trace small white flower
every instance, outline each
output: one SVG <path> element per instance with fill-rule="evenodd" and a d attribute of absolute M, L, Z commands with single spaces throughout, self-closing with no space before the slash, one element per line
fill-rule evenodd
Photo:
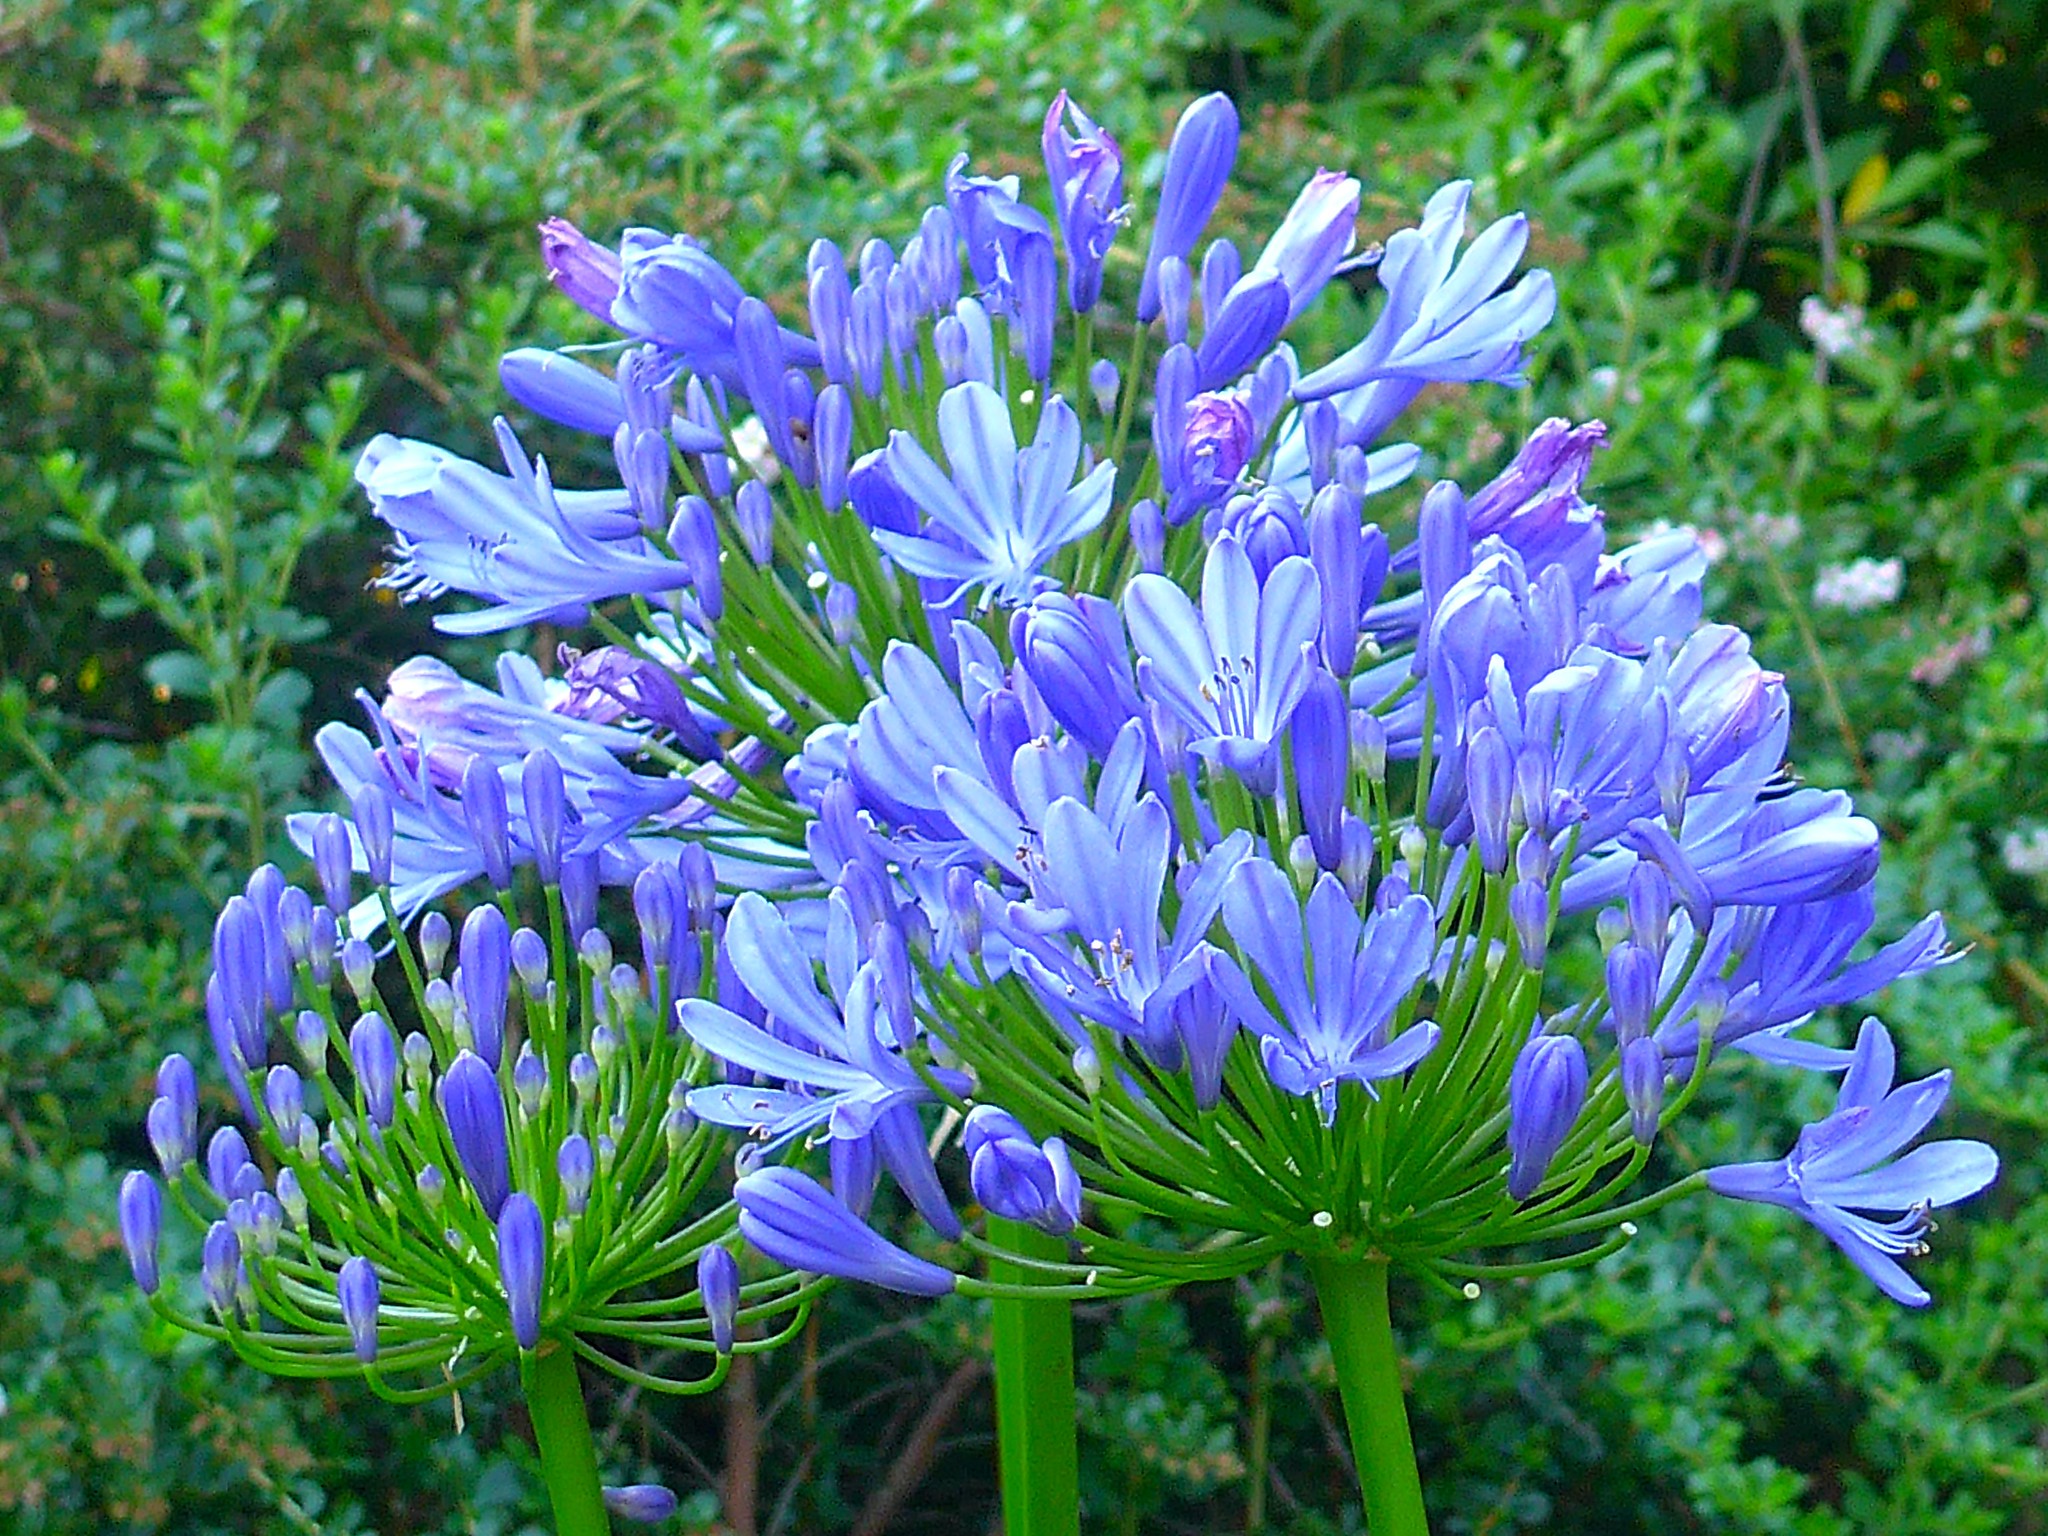
<path fill-rule="evenodd" d="M 1823 567 L 1815 583 L 1812 597 L 1817 606 L 1859 612 L 1888 605 L 1898 597 L 1903 585 L 1903 563 L 1897 556 L 1880 561 L 1864 557 L 1844 565 Z"/>
<path fill-rule="evenodd" d="M 1838 310 L 1832 309 L 1817 295 L 1808 295 L 1800 303 L 1799 324 L 1822 357 L 1831 358 L 1866 349 L 1873 339 L 1862 306 L 1847 304 Z"/>
<path fill-rule="evenodd" d="M 736 426 L 732 435 L 735 450 L 757 479 L 771 487 L 779 478 L 782 468 L 771 447 L 766 428 L 757 416 L 750 416 Z"/>
<path fill-rule="evenodd" d="M 2001 841 L 2000 856 L 2005 866 L 2015 874 L 2037 877 L 2048 876 L 2048 826 L 2036 825 L 2008 832 Z"/>

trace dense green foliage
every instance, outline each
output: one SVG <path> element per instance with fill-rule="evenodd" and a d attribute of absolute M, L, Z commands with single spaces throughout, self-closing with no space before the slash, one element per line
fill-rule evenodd
<path fill-rule="evenodd" d="M 1226 222 L 1254 243 L 1308 169 L 1342 164 L 1367 178 L 1367 234 L 1396 227 L 1444 177 L 1474 176 L 1476 215 L 1527 208 L 1561 301 L 1524 393 L 1442 391 L 1416 428 L 1434 473 L 1483 476 L 1544 415 L 1602 416 L 1612 435 L 1593 482 L 1618 529 L 1687 520 L 1722 540 L 1712 599 L 1793 682 L 1804 776 L 1852 788 L 1889 836 L 1883 932 L 1938 904 L 1972 952 L 1885 1000 L 1910 1069 L 1956 1065 L 1951 1130 L 1996 1142 L 2007 1173 L 1939 1236 L 1929 1313 L 1901 1315 L 1809 1231 L 1767 1209 L 1677 1206 L 1601 1271 L 1506 1286 L 1473 1304 L 1401 1294 L 1425 1477 L 1444 1532 L 2048 1532 L 2048 1193 L 2048 625 L 2048 314 L 2038 290 L 2048 158 L 2048 8 L 1885 1 L 1775 8 L 1707 0 L 1114 4 L 636 0 L 178 6 L 43 1 L 0 12 L 0 992 L 0 1527 L 26 1532 L 534 1530 L 541 1504 L 511 1392 L 405 1414 L 355 1391 L 270 1384 L 148 1320 L 113 1240 L 113 1182 L 147 1155 L 138 1124 L 147 1074 L 165 1049 L 195 1050 L 206 924 L 254 852 L 279 856 L 274 811 L 315 795 L 306 734 L 429 638 L 424 619 L 363 590 L 378 550 L 347 482 L 351 446 L 376 429 L 479 448 L 504 346 L 585 334 L 534 261 L 532 224 L 560 212 L 601 233 L 635 220 L 697 231 L 757 290 L 793 299 L 810 235 L 893 233 L 932 195 L 957 145 L 1024 173 L 1042 103 L 1062 84 L 1123 139 L 1145 188 L 1160 127 L 1193 85 L 1237 91 L 1250 128 Z M 596 1403 L 610 1469 L 684 1490 L 697 1530 L 980 1529 L 994 1509 L 983 1314 L 838 1291 L 805 1341 L 706 1404 Z M 1357 1530 L 1327 1351 L 1313 1341 L 1304 1276 L 1284 1273 L 1083 1317 L 1083 1466 L 1088 1530 Z M 1730 1105 L 1661 1153 L 1673 1170 L 1780 1151 L 1791 1132 Z M 1318 312 L 1330 334 L 1359 326 L 1370 284 Z"/>

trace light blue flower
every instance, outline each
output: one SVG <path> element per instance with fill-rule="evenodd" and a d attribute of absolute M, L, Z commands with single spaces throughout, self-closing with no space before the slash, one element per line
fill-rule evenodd
<path fill-rule="evenodd" d="M 892 432 L 885 458 L 894 481 L 930 520 L 923 535 L 911 536 L 874 528 L 872 537 L 897 563 L 918 576 L 958 582 L 952 594 L 933 606 L 944 607 L 970 588 L 980 587 L 983 607 L 997 601 L 1014 607 L 1054 582 L 1041 569 L 1053 552 L 1097 527 L 1109 510 L 1117 469 L 1107 461 L 1094 467 L 1078 484 L 1072 480 L 1081 458 L 1081 430 L 1073 410 L 1055 396 L 1041 410 L 1034 442 L 1019 449 L 1004 398 L 987 385 L 971 380 L 947 390 L 938 407 L 938 433 L 951 471 L 950 477 L 912 436 Z"/>

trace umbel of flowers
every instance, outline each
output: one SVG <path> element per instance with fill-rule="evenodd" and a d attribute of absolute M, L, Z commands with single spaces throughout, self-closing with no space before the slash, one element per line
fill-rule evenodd
<path fill-rule="evenodd" d="M 812 246 L 806 314 L 778 316 L 693 239 L 638 228 L 603 246 L 560 219 L 541 230 L 548 273 L 612 340 L 506 356 L 506 391 L 548 424 L 610 439 L 618 484 L 571 491 L 500 421 L 505 474 L 415 441 L 372 441 L 357 475 L 394 542 L 385 580 L 414 597 L 476 599 L 436 624 L 469 635 L 546 622 L 587 632 L 552 674 L 509 652 L 490 690 L 427 658 L 398 668 L 366 734 L 331 724 L 318 743 L 354 815 L 294 823 L 342 911 L 352 862 L 378 889 L 341 952 L 363 1016 L 383 1021 L 367 936 L 383 918 L 422 1023 L 402 1111 L 358 1060 L 341 1095 L 322 1074 L 343 1025 L 315 1003 L 307 1061 L 333 1129 L 261 1079 L 263 1015 L 297 1005 L 283 970 L 241 977 L 277 880 L 222 917 L 216 1038 L 251 1119 L 331 1235 L 302 1260 L 297 1217 L 261 1215 L 233 1145 L 180 1187 L 246 1204 L 211 1240 L 215 1328 L 281 1367 L 350 1363 L 363 1343 L 432 1371 L 523 1347 L 506 1214 L 529 1200 L 548 1248 L 539 1325 L 577 1338 L 651 1315 L 617 1296 L 697 1257 L 721 1229 L 699 1210 L 705 1126 L 740 1130 L 737 1230 L 791 1272 L 995 1296 L 1006 1504 L 1014 1531 L 1073 1531 L 1072 1443 L 1044 1451 L 1043 1420 L 1072 1422 L 1061 1302 L 1231 1275 L 1292 1252 L 1313 1272 L 1376 1533 L 1426 1528 L 1386 1296 L 1390 1268 L 1448 1288 L 1587 1263 L 1622 1246 L 1655 1207 L 1698 1188 L 1789 1207 L 1899 1302 L 1929 1299 L 1900 1261 L 1924 1252 L 1931 1210 L 1984 1188 L 1997 1159 L 1974 1141 L 1914 1142 L 1943 1104 L 1946 1074 L 1897 1085 L 1891 1037 L 1872 1019 L 1846 1049 L 1811 1037 L 1808 1021 L 1944 960 L 1939 918 L 1867 954 L 1879 838 L 1843 797 L 1787 775 L 1788 694 L 1738 630 L 1702 621 L 1703 551 L 1684 531 L 1613 549 L 1583 487 L 1602 427 L 1546 421 L 1484 486 L 1407 489 L 1423 451 L 1387 433 L 1427 384 L 1514 384 L 1555 299 L 1516 215 L 1464 238 L 1470 184 L 1452 183 L 1383 246 L 1354 251 L 1359 182 L 1319 171 L 1256 255 L 1203 235 L 1233 166 L 1239 123 L 1221 95 L 1192 103 L 1169 144 L 1141 255 L 1116 142 L 1062 95 L 1045 116 L 1041 189 L 952 166 L 944 196 L 901 245 Z M 1841 1078 L 1836 1109 L 1780 1156 L 1636 1189 L 1659 1136 L 1730 1053 Z M 1375 319 L 1347 352 L 1304 369 L 1285 334 L 1340 273 L 1382 292 Z M 455 982 L 439 981 L 442 897 L 517 884 L 530 863 L 547 898 L 547 940 L 478 897 Z M 645 963 L 621 974 L 592 926 L 601 887 L 631 887 Z M 572 1137 L 611 1216 L 588 1259 L 566 1194 Z M 885 1170 L 932 1234 L 913 1254 L 867 1222 Z M 724 1306 L 710 1280 L 647 1325 L 700 1343 Z M 296 904 L 276 925 L 311 997 L 335 962 L 305 937 Z M 472 1168 L 458 1124 L 502 1116 L 504 1173 Z M 519 972 L 530 1052 L 510 1056 L 504 960 Z M 349 1300 L 352 1244 L 380 1269 L 381 1311 Z M 446 1271 L 464 1306 L 437 1313 L 424 1276 Z M 318 1342 L 253 1329 L 254 1301 Z M 418 1215 L 418 1264 L 381 1234 Z M 764 1310 L 795 1294 L 786 1278 L 760 1283 Z"/>

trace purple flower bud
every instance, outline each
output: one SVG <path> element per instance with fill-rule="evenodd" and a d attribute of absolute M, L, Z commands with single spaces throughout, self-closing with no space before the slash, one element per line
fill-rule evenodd
<path fill-rule="evenodd" d="M 1484 870 L 1491 874 L 1503 874 L 1507 867 L 1510 811 L 1513 791 L 1513 754 L 1501 732 L 1489 724 L 1474 732 L 1468 745 L 1466 769 L 1467 794 L 1474 825 L 1474 837 Z"/>
<path fill-rule="evenodd" d="M 1517 938 L 1523 964 L 1532 971 L 1541 971 L 1546 957 L 1549 921 L 1549 894 L 1547 886 L 1541 882 L 1524 879 L 1517 882 L 1510 891 L 1508 902 L 1509 918 Z"/>
<path fill-rule="evenodd" d="M 546 1232 L 538 1205 L 526 1194 L 515 1192 L 503 1201 L 502 1213 L 497 1216 L 499 1269 L 515 1339 L 522 1350 L 535 1349 L 540 1339 L 540 1320 L 547 1254 Z"/>
<path fill-rule="evenodd" d="M 286 1214 L 282 1201 L 267 1190 L 261 1190 L 252 1196 L 249 1203 L 253 1218 L 254 1240 L 259 1256 L 274 1257 L 285 1224 Z"/>
<path fill-rule="evenodd" d="M 1107 358 L 1098 358 L 1090 366 L 1088 377 L 1089 389 L 1099 413 L 1106 417 L 1114 411 L 1119 397 L 1120 373 L 1115 362 Z"/>
<path fill-rule="evenodd" d="M 353 849 L 346 822 L 338 815 L 330 813 L 315 818 L 312 829 L 311 848 L 315 870 L 327 903 L 333 910 L 346 911 L 352 902 Z M 306 905 L 306 916 L 310 919 L 310 900 L 301 892 L 295 892 Z M 294 892 L 285 892 L 287 899 Z"/>
<path fill-rule="evenodd" d="M 299 1128 L 304 1116 L 304 1096 L 302 1082 L 296 1070 L 289 1066 L 280 1064 L 271 1068 L 265 1083 L 265 1104 L 271 1121 L 282 1144 L 288 1149 L 295 1147 L 299 1138 Z"/>
<path fill-rule="evenodd" d="M 1211 242 L 1204 255 L 1201 270 L 1201 293 L 1205 326 L 1211 323 L 1222 308 L 1231 289 L 1235 287 L 1243 275 L 1242 259 L 1235 245 L 1225 237 Z"/>
<path fill-rule="evenodd" d="M 391 884 L 394 833 L 393 806 L 389 793 L 382 784 L 374 780 L 367 780 L 357 788 L 351 799 L 351 812 L 358 839 L 363 847 L 370 881 L 374 886 L 387 887 Z"/>
<path fill-rule="evenodd" d="M 1319 638 L 1324 663 L 1337 678 L 1349 679 L 1355 661 L 1363 607 L 1366 547 L 1358 497 L 1336 485 L 1324 485 L 1311 500 L 1306 519 L 1309 555 L 1321 583 L 1322 623 Z"/>
<path fill-rule="evenodd" d="M 1061 91 L 1052 102 L 1044 121 L 1042 147 L 1058 221 L 1068 257 L 1068 305 L 1077 314 L 1091 310 L 1100 297 L 1103 263 L 1120 223 L 1123 210 L 1122 156 L 1116 141 Z"/>
<path fill-rule="evenodd" d="M 195 1134 L 189 1125 L 180 1125 L 177 1109 L 169 1099 L 159 1096 L 153 1100 L 146 1115 L 145 1128 L 153 1150 L 166 1177 L 175 1178 L 193 1157 L 196 1145 Z"/>
<path fill-rule="evenodd" d="M 1573 1035 L 1538 1035 L 1531 1039 L 1519 1052 L 1511 1074 L 1508 1143 L 1512 1160 L 1507 1180 L 1510 1197 L 1523 1202 L 1536 1192 L 1583 1105 L 1588 1085 L 1588 1068 L 1583 1047 Z"/>
<path fill-rule="evenodd" d="M 307 1216 L 307 1203 L 295 1171 L 289 1166 L 279 1169 L 276 1178 L 276 1196 L 279 1206 L 293 1225 L 303 1230 Z"/>
<path fill-rule="evenodd" d="M 978 955 L 981 949 L 983 930 L 979 893 L 981 882 L 970 867 L 954 865 L 947 868 L 944 880 L 944 892 L 948 921 L 962 948 L 969 956 Z"/>
<path fill-rule="evenodd" d="M 1348 896 L 1355 903 L 1363 902 L 1377 852 L 1376 842 L 1372 829 L 1360 818 L 1347 811 L 1340 833 L 1341 849 L 1340 859 L 1336 873 Z"/>
<path fill-rule="evenodd" d="M 1342 857 L 1341 831 L 1348 798 L 1350 761 L 1348 711 L 1342 687 L 1328 672 L 1315 668 L 1290 725 L 1293 763 L 1304 828 L 1317 863 L 1322 869 L 1335 872 Z"/>
<path fill-rule="evenodd" d="M 461 784 L 461 804 L 467 827 L 481 854 L 487 878 L 498 891 L 509 889 L 511 882 L 511 853 L 509 841 L 509 812 L 504 786 L 497 766 L 482 757 L 473 757 L 464 769 Z"/>
<path fill-rule="evenodd" d="M 597 1062 L 587 1053 L 578 1051 L 572 1058 L 569 1067 L 571 1087 L 579 1103 L 587 1109 L 590 1101 L 594 1099 L 599 1087 L 599 1070 Z"/>
<path fill-rule="evenodd" d="M 1014 318 L 1025 366 L 1031 378 L 1043 386 L 1051 377 L 1058 310 L 1057 264 L 1052 240 L 1045 235 L 1031 234 L 1017 240 L 1014 252 Z"/>
<path fill-rule="evenodd" d="M 700 843 L 686 843 L 679 852 L 676 865 L 686 899 L 689 925 L 693 930 L 701 932 L 709 928 L 717 908 L 717 886 L 715 869 L 709 853 Z"/>
<path fill-rule="evenodd" d="M 950 310 L 960 298 L 959 234 L 951 211 L 944 204 L 927 207 L 920 223 L 918 238 L 924 255 L 925 270 L 923 280 L 934 313 Z"/>
<path fill-rule="evenodd" d="M 1331 402 L 1317 401 L 1301 407 L 1301 427 L 1307 454 L 1311 485 L 1319 490 L 1333 483 L 1335 470 L 1335 456 L 1339 445 L 1338 438 L 1342 425 L 1340 414 Z"/>
<path fill-rule="evenodd" d="M 460 961 L 456 973 L 457 992 L 467 1013 L 477 1052 L 494 1071 L 502 1057 L 506 1012 L 510 983 L 510 926 L 501 909 L 487 903 L 473 909 L 464 922 L 460 943 Z"/>
<path fill-rule="evenodd" d="M 772 495 L 767 486 L 758 480 L 748 480 L 740 486 L 735 498 L 735 520 L 750 558 L 756 566 L 764 568 L 772 562 L 774 554 L 774 508 Z"/>
<path fill-rule="evenodd" d="M 1158 296 L 1163 327 L 1169 344 L 1184 343 L 1188 337 L 1193 285 L 1192 276 L 1186 262 L 1178 256 L 1170 256 L 1161 262 L 1157 276 Z"/>
<path fill-rule="evenodd" d="M 607 1511 L 618 1518 L 640 1524 L 660 1524 L 671 1518 L 678 1508 L 678 1499 L 672 1491 L 658 1484 L 635 1484 L 602 1489 L 602 1499 Z"/>
<path fill-rule="evenodd" d="M 443 1077 L 438 1090 L 441 1110 L 453 1145 L 466 1176 L 486 1214 L 496 1221 L 510 1194 L 510 1173 L 504 1107 L 494 1072 L 477 1054 L 467 1050 L 460 1052 Z"/>
<path fill-rule="evenodd" d="M 677 924 L 678 909 L 682 902 L 679 875 L 674 865 L 659 863 L 644 868 L 635 879 L 632 897 L 647 973 L 651 981 L 657 967 L 666 963 Z"/>
<path fill-rule="evenodd" d="M 538 1114 L 548 1085 L 546 1066 L 532 1048 L 532 1041 L 526 1041 L 522 1046 L 512 1071 L 512 1085 L 515 1098 L 523 1114 L 529 1119 Z"/>
<path fill-rule="evenodd" d="M 1041 1147 L 1014 1117 L 994 1105 L 981 1104 L 968 1113 L 963 1132 L 963 1147 L 969 1159 L 971 1185 L 978 1201 L 993 1214 L 1039 1227 L 1054 1236 L 1071 1231 L 1079 1218 L 1081 1187 L 1062 1142 L 1054 1137 Z"/>
<path fill-rule="evenodd" d="M 398 1064 L 397 1045 L 390 1027 L 379 1012 L 366 1012 L 359 1017 L 349 1033 L 349 1048 L 351 1067 L 364 1101 L 365 1111 L 376 1126 L 386 1128 L 391 1125 L 395 1111 Z"/>
<path fill-rule="evenodd" d="M 1256 445 L 1252 416 L 1242 397 L 1234 392 L 1197 394 L 1189 401 L 1178 456 L 1178 487 L 1175 506 L 1189 508 L 1216 505 L 1237 483 Z"/>
<path fill-rule="evenodd" d="M 1157 574 L 1163 572 L 1167 525 L 1158 503 L 1150 498 L 1144 498 L 1133 505 L 1129 514 L 1129 529 L 1133 550 L 1142 571 Z"/>
<path fill-rule="evenodd" d="M 438 1211 L 446 1195 L 446 1177 L 436 1164 L 427 1164 L 421 1168 L 415 1179 L 415 1185 L 423 1201 L 430 1211 Z"/>
<path fill-rule="evenodd" d="M 621 268 L 617 254 L 594 244 L 571 221 L 553 216 L 539 226 L 543 259 L 551 281 L 570 299 L 599 320 L 611 325 L 612 305 L 618 294 Z"/>
<path fill-rule="evenodd" d="M 289 886 L 280 894 L 278 905 L 278 921 L 290 959 L 295 965 L 308 962 L 311 945 L 314 907 L 310 897 L 301 887 Z"/>
<path fill-rule="evenodd" d="M 337 946 L 340 940 L 337 922 L 333 911 L 324 904 L 312 908 L 309 922 L 305 960 L 315 986 L 325 988 L 331 983 Z"/>
<path fill-rule="evenodd" d="M 252 1165 L 247 1143 L 241 1132 L 233 1125 L 224 1125 L 217 1129 L 208 1142 L 207 1159 L 209 1184 L 224 1202 L 233 1198 L 236 1176 L 243 1167 Z"/>
<path fill-rule="evenodd" d="M 872 398 L 879 398 L 884 388 L 887 357 L 887 324 L 885 296 L 877 286 L 865 282 L 853 292 L 851 304 L 850 347 L 855 370 L 855 379 L 863 393 Z"/>
<path fill-rule="evenodd" d="M 599 873 L 598 856 L 594 853 L 565 854 L 562 865 L 561 890 L 568 933 L 574 942 L 595 925 L 598 897 Z"/>
<path fill-rule="evenodd" d="M 225 1220 L 218 1220 L 210 1225 L 202 1244 L 202 1285 L 210 1303 L 219 1314 L 224 1315 L 238 1308 L 241 1292 L 246 1284 L 242 1267 L 240 1243 L 232 1227 Z"/>
<path fill-rule="evenodd" d="M 836 383 L 827 386 L 818 396 L 812 424 L 812 442 L 818 464 L 819 489 L 823 506 L 828 513 L 838 511 L 847 502 L 847 482 L 853 431 L 853 415 L 850 397 L 845 387 Z"/>
<path fill-rule="evenodd" d="M 263 1171 L 253 1160 L 243 1164 L 234 1171 L 230 1192 L 232 1200 L 249 1201 L 266 1186 Z"/>
<path fill-rule="evenodd" d="M 1618 909 L 1607 908 L 1601 911 L 1596 917 L 1595 923 L 1597 939 L 1604 954 L 1611 953 L 1614 948 L 1627 939 L 1629 931 L 1626 914 Z"/>
<path fill-rule="evenodd" d="M 351 1337 L 355 1356 L 362 1364 L 374 1363 L 378 1352 L 378 1319 L 380 1300 L 380 1285 L 374 1268 L 368 1260 L 360 1256 L 352 1256 L 343 1262 L 337 1277 L 337 1294 L 343 1318 Z"/>
<path fill-rule="evenodd" d="M 418 926 L 417 937 L 422 967 L 429 976 L 438 975 L 453 941 L 453 931 L 449 919 L 440 910 L 430 910 L 422 918 Z"/>
<path fill-rule="evenodd" d="M 344 977 L 358 1003 L 365 1006 L 370 1004 L 374 995 L 375 954 L 368 942 L 360 937 L 353 937 L 343 944 L 340 957 Z"/>
<path fill-rule="evenodd" d="M 1654 1140 L 1658 1128 L 1665 1088 L 1666 1073 L 1663 1050 L 1654 1038 L 1643 1036 L 1628 1041 L 1621 1050 L 1621 1075 L 1624 1097 L 1630 1109 L 1632 1133 L 1640 1144 L 1647 1146 Z"/>
<path fill-rule="evenodd" d="M 1554 783 L 1554 763 L 1549 751 L 1532 743 L 1524 748 L 1517 756 L 1515 767 L 1515 801 L 1521 819 L 1533 835 L 1522 846 L 1548 838 L 1552 832 L 1551 805 Z"/>
<path fill-rule="evenodd" d="M 1624 942 L 1615 946 L 1605 957 L 1605 970 L 1611 1014 L 1618 1040 L 1623 1046 L 1645 1034 L 1656 1005 L 1658 985 L 1658 963 L 1653 953 L 1633 942 Z"/>
<path fill-rule="evenodd" d="M 1186 259 L 1222 194 L 1235 160 L 1239 127 L 1236 109 L 1227 96 L 1215 92 L 1190 104 L 1178 120 L 1168 148 L 1166 166 L 1136 313 L 1138 320 L 1148 322 L 1159 313 L 1159 266 L 1169 255 Z"/>
<path fill-rule="evenodd" d="M 933 346 L 940 365 L 942 381 L 949 389 L 972 378 L 972 359 L 967 332 L 963 322 L 954 315 L 940 317 L 933 327 Z"/>
<path fill-rule="evenodd" d="M 527 827 L 527 837 L 534 850 L 536 867 L 543 882 L 550 885 L 558 883 L 564 821 L 566 812 L 566 789 L 560 761 L 547 749 L 536 749 L 524 758 L 521 771 L 522 807 Z"/>
<path fill-rule="evenodd" d="M 726 1247 L 714 1245 L 704 1250 L 697 1264 L 697 1279 L 701 1303 L 711 1327 L 714 1346 L 720 1354 L 729 1353 L 733 1346 L 741 1276 L 735 1258 Z"/>
<path fill-rule="evenodd" d="M 156 1181 L 147 1173 L 137 1170 L 126 1174 L 119 1190 L 118 1211 L 120 1231 L 136 1283 L 146 1295 L 154 1295 L 159 1285 L 158 1251 L 161 1227 L 162 1195 Z"/>
<path fill-rule="evenodd" d="M 601 1074 L 608 1073 L 617 1057 L 621 1044 L 618 1032 L 609 1024 L 599 1024 L 590 1033 L 590 1052 Z"/>

